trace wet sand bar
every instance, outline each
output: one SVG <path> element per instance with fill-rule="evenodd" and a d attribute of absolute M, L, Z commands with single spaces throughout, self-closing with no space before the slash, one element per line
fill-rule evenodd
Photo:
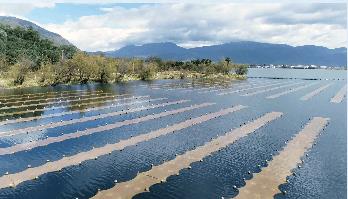
<path fill-rule="evenodd" d="M 304 100 L 304 101 L 308 100 L 317 95 L 326 89 L 333 84 L 331 83 L 326 85 L 325 85 L 321 87 L 320 87 L 317 89 L 307 94 L 300 98 L 300 100 Z"/>
<path fill-rule="evenodd" d="M 81 123 L 89 121 L 92 121 L 109 117 L 111 117 L 141 111 L 149 109 L 152 109 L 164 106 L 164 105 L 168 106 L 169 105 L 175 105 L 173 104 L 188 102 L 188 100 L 180 100 L 182 101 L 166 102 L 164 103 L 141 107 L 131 109 L 127 109 L 113 112 L 100 114 L 93 116 L 79 118 L 68 120 L 62 120 L 59 122 L 54 122 L 37 126 L 33 126 L 24 128 L 20 128 L 9 131 L 6 131 L 0 132 L 0 137 L 16 135 L 21 134 L 28 134 L 32 132 L 35 132 L 53 128 L 64 126 L 68 125 Z"/>
<path fill-rule="evenodd" d="M 86 91 L 90 91 L 88 90 L 67 90 L 63 91 L 52 91 L 37 93 L 28 93 L 18 94 L 2 95 L 0 96 L 0 100 L 12 98 L 24 97 L 24 96 L 26 97 L 30 96 L 28 97 L 37 96 L 42 96 L 56 94 L 73 93 L 83 92 Z"/>
<path fill-rule="evenodd" d="M 279 83 L 262 84 L 264 85 L 253 87 L 255 86 L 248 88 L 250 87 L 243 89 L 233 90 L 231 91 L 218 93 L 217 95 L 224 95 L 236 93 L 250 90 L 261 88 L 271 87 L 273 86 L 285 84 L 290 82 L 278 82 Z"/>
<path fill-rule="evenodd" d="M 14 186 L 22 182 L 33 179 L 37 176 L 39 176 L 45 173 L 62 170 L 62 168 L 74 165 L 77 165 L 84 161 L 93 159 L 98 156 L 105 155 L 113 151 L 118 150 L 124 149 L 126 147 L 134 145 L 138 143 L 150 140 L 167 134 L 176 132 L 185 128 L 187 128 L 210 120 L 245 108 L 245 106 L 240 105 L 233 107 L 229 108 L 216 112 L 204 115 L 191 119 L 163 128 L 123 140 L 114 144 L 109 144 L 99 148 L 95 148 L 89 151 L 79 153 L 75 155 L 69 157 L 65 157 L 59 160 L 52 162 L 47 163 L 41 166 L 31 168 L 21 172 L 0 177 L 0 188 L 2 188 L 10 186 Z"/>
<path fill-rule="evenodd" d="M 319 83 L 317 82 L 316 82 L 302 86 L 290 89 L 286 91 L 285 91 L 272 95 L 265 97 L 268 99 L 272 99 L 280 97 L 284 95 L 298 91 L 309 87 L 315 85 Z"/>
<path fill-rule="evenodd" d="M 167 99 L 168 98 L 163 98 L 145 99 L 150 96 L 140 96 L 134 97 L 135 96 L 128 98 L 124 98 L 121 100 L 132 100 L 130 101 L 132 102 L 122 103 L 117 103 L 105 106 L 96 107 L 92 108 L 89 108 L 85 110 L 65 111 L 64 111 L 57 113 L 48 114 L 37 116 L 26 117 L 15 119 L 2 121 L 1 120 L 0 125 L 4 125 L 22 122 L 28 122 L 34 120 L 38 120 L 48 118 L 56 117 L 77 113 L 81 113 L 95 111 L 122 106 L 132 105 L 135 104 L 163 100 Z M 131 101 L 133 100 L 134 99 L 144 99 L 144 100 Z M 119 100 L 114 100 L 114 102 L 116 102 L 121 101 Z"/>
<path fill-rule="evenodd" d="M 344 86 L 339 90 L 335 96 L 331 98 L 330 102 L 333 103 L 341 103 L 346 95 L 347 93 L 347 85 Z"/>
<path fill-rule="evenodd" d="M 21 108 L 32 107 L 44 105 L 65 104 L 64 103 L 76 102 L 85 101 L 93 99 L 104 99 L 113 98 L 116 96 L 110 93 L 103 93 L 101 94 L 95 94 L 96 96 L 93 94 L 87 97 L 85 97 L 81 99 L 75 99 L 63 101 L 55 101 L 45 102 L 33 104 L 27 104 L 12 106 L 5 106 L 0 108 L 0 110 L 5 110 Z M 126 95 L 121 95 L 123 96 L 130 95 L 128 94 L 124 94 Z"/>
<path fill-rule="evenodd" d="M 240 189 L 237 198 L 242 199 L 256 199 L 273 198 L 274 195 L 280 192 L 278 186 L 286 182 L 286 177 L 292 175 L 291 170 L 295 168 L 301 162 L 301 158 L 304 154 L 312 145 L 314 141 L 319 134 L 328 122 L 329 120 L 328 118 L 314 117 L 292 140 L 288 142 L 283 151 L 281 151 L 279 155 L 273 157 L 273 160 L 268 163 L 270 164 L 259 173 L 255 173 L 253 179 L 246 181 L 246 185 Z"/>
<path fill-rule="evenodd" d="M 214 88 L 209 90 L 203 91 L 198 92 L 198 93 L 203 94 L 207 93 L 216 92 L 231 91 L 233 89 L 250 88 L 248 87 L 264 85 L 271 83 L 269 82 L 244 82 L 242 83 L 238 83 L 231 85 L 228 87 L 224 87 Z"/>
<path fill-rule="evenodd" d="M 61 142 L 66 140 L 73 139 L 83 136 L 90 135 L 96 133 L 101 133 L 110 130 L 118 128 L 124 126 L 135 124 L 168 116 L 192 110 L 209 106 L 215 103 L 201 103 L 203 104 L 193 105 L 186 107 L 169 111 L 165 111 L 157 114 L 153 114 L 133 119 L 125 120 L 123 121 L 92 128 L 81 131 L 79 131 L 72 133 L 64 134 L 60 136 L 56 137 L 49 137 L 43 140 L 35 141 L 28 143 L 18 144 L 10 147 L 4 148 L 0 148 L 0 155 L 10 154 L 21 151 L 30 150 L 37 147 L 49 145 L 49 144 Z"/>
<path fill-rule="evenodd" d="M 256 91 L 240 95 L 243 96 L 252 96 L 258 94 L 267 92 L 283 88 L 293 86 L 300 84 L 303 84 L 303 82 L 296 82 L 298 83 L 293 83 L 280 86 L 269 88 Z"/>
<path fill-rule="evenodd" d="M 20 111 L 10 112 L 4 112 L 0 113 L 0 117 L 10 116 L 23 114 L 30 113 L 40 112 L 54 110 L 60 109 L 64 109 L 63 112 L 66 109 L 86 106 L 96 106 L 99 104 L 103 104 L 121 101 L 122 100 L 126 100 L 131 98 L 132 97 L 122 98 L 117 98 L 115 97 L 120 97 L 129 96 L 128 94 L 126 95 L 116 95 L 112 96 L 115 98 L 111 99 L 106 99 L 108 100 L 102 99 L 96 100 L 93 98 L 88 99 L 87 102 L 84 102 L 80 103 L 82 100 L 75 104 L 62 105 L 58 106 L 52 106 L 40 108 L 30 109 Z"/>
<path fill-rule="evenodd" d="M 239 139 L 253 132 L 259 128 L 272 121 L 276 119 L 282 115 L 282 113 L 276 112 L 271 112 L 257 119 L 229 132 L 224 135 L 217 138 L 195 149 L 178 156 L 174 159 L 157 166 L 153 166 L 149 171 L 143 172 L 139 174 L 133 179 L 129 181 L 123 182 L 116 184 L 113 188 L 99 192 L 92 198 L 109 199 L 127 199 L 131 198 L 137 194 L 143 192 L 148 191 L 150 186 L 159 183 L 164 182 L 169 176 L 174 175 L 179 173 L 179 171 L 185 168 L 190 168 L 190 164 L 194 162 L 201 161 L 205 157 L 233 143 Z"/>
<path fill-rule="evenodd" d="M 37 98 L 28 98 L 28 97 L 12 99 L 10 100 L 0 101 L 0 105 L 16 104 L 20 103 L 24 103 L 42 101 L 47 101 L 52 100 L 54 101 L 66 99 L 67 100 L 71 98 L 76 98 L 93 95 L 102 94 L 107 94 L 107 92 L 104 93 L 103 91 L 95 91 L 91 92 L 84 92 L 68 94 L 64 94 L 53 96 L 45 96 Z"/>

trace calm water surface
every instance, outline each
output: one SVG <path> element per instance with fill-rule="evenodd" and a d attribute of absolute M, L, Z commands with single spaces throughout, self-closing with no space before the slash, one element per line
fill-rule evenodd
<path fill-rule="evenodd" d="M 280 190 L 286 190 L 288 194 L 278 194 L 274 198 L 346 198 L 347 176 L 347 153 L 346 148 L 347 136 L 346 97 L 339 103 L 331 103 L 330 99 L 346 84 L 346 71 L 320 70 L 254 69 L 250 69 L 248 77 L 268 77 L 266 78 L 251 78 L 242 81 L 214 82 L 191 80 L 179 80 L 137 81 L 121 84 L 94 84 L 8 90 L 0 90 L 0 122 L 10 122 L 0 126 L 0 148 L 44 140 L 48 137 L 56 137 L 90 128 L 168 111 L 206 102 L 213 102 L 213 105 L 118 128 L 88 135 L 6 155 L 0 155 L 0 176 L 26 170 L 29 163 L 33 167 L 45 164 L 47 160 L 53 161 L 61 159 L 62 155 L 69 156 L 123 140 L 209 113 L 239 104 L 247 106 L 245 109 L 163 136 L 100 157 L 96 160 L 85 161 L 79 166 L 72 166 L 65 168 L 60 172 L 45 173 L 36 180 L 25 181 L 14 188 L 0 189 L 0 198 L 8 199 L 87 198 L 94 196 L 98 189 L 108 189 L 114 186 L 115 178 L 120 182 L 129 181 L 135 177 L 137 173 L 149 170 L 151 164 L 158 165 L 175 158 L 175 154 L 182 154 L 209 141 L 211 137 L 221 136 L 226 132 L 271 111 L 279 111 L 284 113 L 283 117 L 274 121 L 232 144 L 225 149 L 206 157 L 203 162 L 194 162 L 190 170 L 186 169 L 180 170 L 180 175 L 168 177 L 167 182 L 152 186 L 149 192 L 138 194 L 133 198 L 227 198 L 236 196 L 239 191 L 232 186 L 241 187 L 245 185 L 243 178 L 250 179 L 249 170 L 253 173 L 262 171 L 257 165 L 266 166 L 265 160 L 269 159 L 286 145 L 285 141 L 290 139 L 300 131 L 310 118 L 317 116 L 330 118 L 330 124 L 317 140 L 317 144 L 310 149 L 302 167 L 294 169 L 297 175 L 288 177 L 289 183 L 280 184 Z M 39 126 L 92 117 L 124 110 L 179 100 L 190 100 L 186 102 L 92 120 L 42 130 L 34 130 Z M 309 84 L 318 83 L 273 99 L 265 97 Z M 327 84 L 331 85 L 305 102 L 301 97 Z M 9 136 L 1 135 L 12 130 L 17 133 L 22 129 L 31 127 L 33 131 Z M 94 91 L 104 91 L 110 98 L 93 95 Z M 252 96 L 242 96 L 245 94 L 265 90 Z M 223 95 L 217 94 L 234 90 L 241 91 Z M 37 117 L 25 122 L 20 120 L 30 117 Z M 305 80 L 313 77 L 319 80 Z M 278 77 L 286 79 L 269 79 Z M 24 102 L 13 103 L 17 101 L 28 101 Z M 57 116 L 51 114 L 62 114 Z"/>

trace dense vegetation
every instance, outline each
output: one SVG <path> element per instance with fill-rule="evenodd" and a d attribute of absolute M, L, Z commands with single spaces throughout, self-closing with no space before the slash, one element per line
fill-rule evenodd
<path fill-rule="evenodd" d="M 188 61 L 165 61 L 155 57 L 150 57 L 146 59 L 128 58 L 108 58 L 101 55 L 89 55 L 79 50 L 72 46 L 56 46 L 51 41 L 41 38 L 37 32 L 31 29 L 13 28 L 6 26 L 0 26 L 0 75 L 11 79 L 11 84 L 16 85 L 20 85 L 27 81 L 35 81 L 41 85 L 53 85 L 61 83 L 71 83 L 76 82 L 81 83 L 85 83 L 93 81 L 103 83 L 120 81 L 128 79 L 140 79 L 145 80 L 155 78 L 158 72 L 163 72 L 174 71 L 179 72 L 179 77 L 183 78 L 189 74 L 202 74 L 206 76 L 213 74 L 218 74 L 229 75 L 233 70 L 236 75 L 244 75 L 248 72 L 246 65 L 235 64 L 228 58 L 216 63 L 208 59 L 199 59 Z M 173 75 L 168 78 L 175 78 Z"/>

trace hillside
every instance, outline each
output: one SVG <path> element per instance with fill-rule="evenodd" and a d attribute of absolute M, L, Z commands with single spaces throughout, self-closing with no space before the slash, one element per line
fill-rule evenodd
<path fill-rule="evenodd" d="M 17 63 L 21 63 L 24 67 L 24 65 L 31 70 L 36 70 L 40 68 L 41 64 L 46 63 L 55 63 L 61 60 L 62 58 L 67 59 L 71 58 L 76 51 L 76 47 L 69 45 L 56 45 L 51 41 L 42 37 L 38 32 L 30 28 L 26 29 L 19 26 L 13 27 L 0 24 L 0 56 L 1 60 L 0 65 L 0 72 L 5 70 L 13 68 L 11 67 Z"/>
<path fill-rule="evenodd" d="M 12 27 L 21 27 L 27 29 L 31 27 L 33 30 L 37 31 L 42 38 L 47 39 L 51 41 L 56 45 L 58 46 L 65 45 L 72 45 L 70 42 L 58 34 L 49 31 L 29 21 L 24 20 L 14 17 L 4 16 L 0 16 L 0 24 L 8 25 Z"/>
<path fill-rule="evenodd" d="M 114 57 L 143 57 L 156 56 L 163 59 L 184 60 L 208 58 L 217 61 L 229 56 L 234 62 L 252 64 L 309 64 L 335 66 L 347 66 L 346 48 L 329 49 L 325 47 L 309 45 L 294 47 L 289 45 L 264 43 L 245 41 L 241 42 L 234 42 L 217 45 L 193 48 L 187 49 L 180 47 L 173 43 L 156 43 L 146 44 L 139 46 L 126 46 L 118 50 L 105 52 L 103 53 L 107 56 Z"/>

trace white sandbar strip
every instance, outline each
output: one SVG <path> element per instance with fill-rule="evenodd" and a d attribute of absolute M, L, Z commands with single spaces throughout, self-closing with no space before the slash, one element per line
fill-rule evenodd
<path fill-rule="evenodd" d="M 33 98 L 25 99 L 19 99 L 13 100 L 13 99 L 9 101 L 4 102 L 0 102 L 0 105 L 16 104 L 21 103 L 36 102 L 53 100 L 55 101 L 60 100 L 73 98 L 77 98 L 94 95 L 99 94 L 102 92 L 100 91 L 95 91 L 97 92 L 93 92 L 77 93 L 70 94 L 67 96 L 65 96 L 66 94 L 63 96 L 64 95 L 52 96 L 54 97 L 42 96 L 45 98 L 31 99 Z M 104 94 L 104 92 L 101 93 Z M 108 94 L 107 92 L 106 94 Z"/>
<path fill-rule="evenodd" d="M 308 100 L 317 95 L 326 89 L 333 84 L 331 83 L 326 85 L 325 85 L 321 87 L 320 87 L 317 89 L 311 92 L 300 98 L 300 100 L 306 101 L 307 100 Z"/>
<path fill-rule="evenodd" d="M 212 86 L 210 85 L 206 85 L 209 87 L 198 87 L 200 88 L 195 87 L 187 88 L 186 90 L 180 91 L 183 92 L 200 91 L 202 91 L 209 90 L 210 92 L 219 91 L 217 90 L 227 89 L 231 87 L 232 86 L 245 84 L 249 83 L 249 84 L 254 82 L 251 81 L 239 80 L 235 80 L 237 81 L 225 82 L 228 84 L 224 85 L 219 84 L 215 84 Z M 204 84 L 203 86 L 205 86 Z M 202 92 L 198 92 L 200 93 Z"/>
<path fill-rule="evenodd" d="M 29 113 L 42 112 L 51 110 L 64 109 L 72 109 L 77 107 L 93 105 L 99 104 L 103 104 L 115 102 L 126 99 L 131 99 L 129 98 L 121 98 L 117 99 L 105 100 L 103 99 L 99 101 L 87 101 L 89 102 L 75 104 L 67 105 L 56 106 L 46 107 L 38 109 L 38 108 L 33 109 L 29 109 L 21 111 L 11 112 L 7 112 L 0 114 L 0 117 L 15 115 Z M 113 97 L 129 96 L 128 95 L 128 94 L 124 95 L 114 95 Z M 64 111 L 66 110 L 61 110 Z"/>
<path fill-rule="evenodd" d="M 227 92 L 218 93 L 217 95 L 225 95 L 235 93 L 241 92 L 254 89 L 263 88 L 273 86 L 285 84 L 290 82 L 279 82 L 277 83 L 272 83 L 264 85 L 254 87 L 242 89 L 236 90 L 231 91 Z"/>
<path fill-rule="evenodd" d="M 13 98 L 23 96 L 35 96 L 44 95 L 48 95 L 56 93 L 72 93 L 84 91 L 89 91 L 87 90 L 69 90 L 65 91 L 61 91 L 51 92 L 33 93 L 17 94 L 8 95 L 4 95 L 0 96 L 1 101 L 2 99 Z"/>
<path fill-rule="evenodd" d="M 291 170 L 295 168 L 301 162 L 301 158 L 304 154 L 312 145 L 318 135 L 328 122 L 329 118 L 315 117 L 289 142 L 284 149 L 278 155 L 274 156 L 272 161 L 270 161 L 267 167 L 263 168 L 260 173 L 255 173 L 252 179 L 246 181 L 246 185 L 240 189 L 237 198 L 241 199 L 260 198 L 273 198 L 274 195 L 280 192 L 278 186 L 286 182 L 286 177 L 291 175 Z"/>
<path fill-rule="evenodd" d="M 200 93 L 208 93 L 221 91 L 225 91 L 238 88 L 242 88 L 251 87 L 251 86 L 263 84 L 264 83 L 258 83 L 260 82 L 255 83 L 246 82 L 242 83 L 241 83 L 230 85 L 230 87 L 226 88 L 227 87 L 223 88 L 212 89 L 210 90 L 197 92 Z M 270 82 L 265 82 L 268 83 Z"/>
<path fill-rule="evenodd" d="M 114 187 L 110 189 L 99 192 L 92 198 L 113 199 L 126 199 L 131 198 L 137 194 L 148 191 L 150 186 L 165 181 L 169 176 L 174 175 L 179 173 L 179 171 L 185 168 L 190 168 L 190 166 L 193 162 L 202 161 L 204 157 L 205 157 L 233 143 L 241 138 L 246 136 L 251 133 L 268 123 L 274 120 L 282 115 L 282 113 L 276 112 L 271 112 L 257 119 L 229 132 L 224 135 L 210 141 L 205 144 L 183 154 L 178 156 L 174 159 L 166 162 L 157 166 L 154 166 L 148 171 L 140 173 L 133 179 L 129 181 L 119 183 Z"/>
<path fill-rule="evenodd" d="M 103 99 L 112 98 L 116 96 L 111 94 L 105 93 L 106 94 L 102 93 L 104 94 L 93 94 L 88 97 L 76 99 L 68 100 L 64 100 L 48 102 L 44 102 L 35 104 L 26 104 L 15 106 L 9 106 L 1 107 L 0 110 L 14 109 L 17 108 L 33 107 L 37 106 L 46 105 L 58 104 L 74 102 L 81 101 L 85 101 L 93 99 Z M 130 95 L 128 94 L 123 94 L 126 95 Z M 94 97 L 91 97 L 92 96 Z"/>
<path fill-rule="evenodd" d="M 74 133 L 64 134 L 60 136 L 56 137 L 49 137 L 49 138 L 28 143 L 18 144 L 10 147 L 4 148 L 0 148 L 0 155 L 10 154 L 16 152 L 28 150 L 38 147 L 60 142 L 71 139 L 77 138 L 83 136 L 90 135 L 96 133 L 100 133 L 106 131 L 111 130 L 125 126 L 139 123 L 156 119 L 163 117 L 180 113 L 212 105 L 215 103 L 202 103 L 204 104 L 194 105 L 169 111 L 162 112 L 157 114 L 149 115 L 142 117 L 137 118 L 114 123 L 88 129 L 82 131 L 78 131 Z"/>
<path fill-rule="evenodd" d="M 347 94 L 347 84 L 341 88 L 334 97 L 331 98 L 330 102 L 333 103 L 341 103 Z"/>
<path fill-rule="evenodd" d="M 253 92 L 240 95 L 243 96 L 251 96 L 262 93 L 271 91 L 276 90 L 282 88 L 288 87 L 300 84 L 303 84 L 303 82 L 296 82 L 298 83 L 294 83 L 280 86 L 266 89 L 260 90 Z"/>
<path fill-rule="evenodd" d="M 131 109 L 122 110 L 114 112 L 106 113 L 93 116 L 74 119 L 51 123 L 38 126 L 29 127 L 17 129 L 9 131 L 0 132 L 0 137 L 10 136 L 22 134 L 27 134 L 33 132 L 40 131 L 48 129 L 74 124 L 90 121 L 93 121 L 99 119 L 121 115 L 144 110 L 152 109 L 165 106 L 172 105 L 180 103 L 188 102 L 190 100 L 181 100 L 179 101 L 168 102 L 164 103 L 158 104 L 142 107 L 139 107 Z"/>
<path fill-rule="evenodd" d="M 21 122 L 26 122 L 48 118 L 57 117 L 71 114 L 78 113 L 83 113 L 101 110 L 109 108 L 114 108 L 114 107 L 131 105 L 140 103 L 151 102 L 155 101 L 164 100 L 168 98 L 154 98 L 156 99 L 151 99 L 135 101 L 132 101 L 128 103 L 120 103 L 97 107 L 91 108 L 85 110 L 81 110 L 69 111 L 57 113 L 50 114 L 38 116 L 27 117 L 10 120 L 0 122 L 0 125 L 4 125 Z M 129 100 L 136 99 L 141 99 L 149 97 L 147 96 L 141 96 L 137 97 L 123 98 L 123 100 L 124 100 L 131 99 Z"/>
<path fill-rule="evenodd" d="M 172 125 L 167 127 L 152 131 L 148 133 L 139 135 L 125 140 L 122 140 L 116 143 L 112 144 L 108 144 L 102 147 L 94 148 L 91 150 L 79 153 L 75 155 L 67 157 L 63 157 L 62 159 L 55 161 L 46 163 L 43 165 L 34 168 L 30 168 L 21 172 L 7 175 L 0 177 L 0 188 L 17 185 L 22 182 L 33 179 L 36 177 L 49 172 L 58 171 L 66 167 L 79 164 L 84 161 L 94 159 L 99 156 L 109 154 L 113 151 L 117 150 L 121 150 L 126 147 L 133 146 L 141 142 L 149 141 L 149 140 L 175 132 L 210 120 L 239 110 L 245 108 L 245 106 L 239 105 L 234 107 L 229 108 L 216 112 L 208 114 L 178 123 Z"/>
<path fill-rule="evenodd" d="M 272 99 L 280 97 L 284 95 L 298 91 L 309 87 L 315 85 L 319 83 L 320 82 L 315 82 L 313 83 L 312 83 L 302 86 L 296 88 L 292 88 L 288 90 L 272 95 L 265 97 L 268 99 Z"/>

